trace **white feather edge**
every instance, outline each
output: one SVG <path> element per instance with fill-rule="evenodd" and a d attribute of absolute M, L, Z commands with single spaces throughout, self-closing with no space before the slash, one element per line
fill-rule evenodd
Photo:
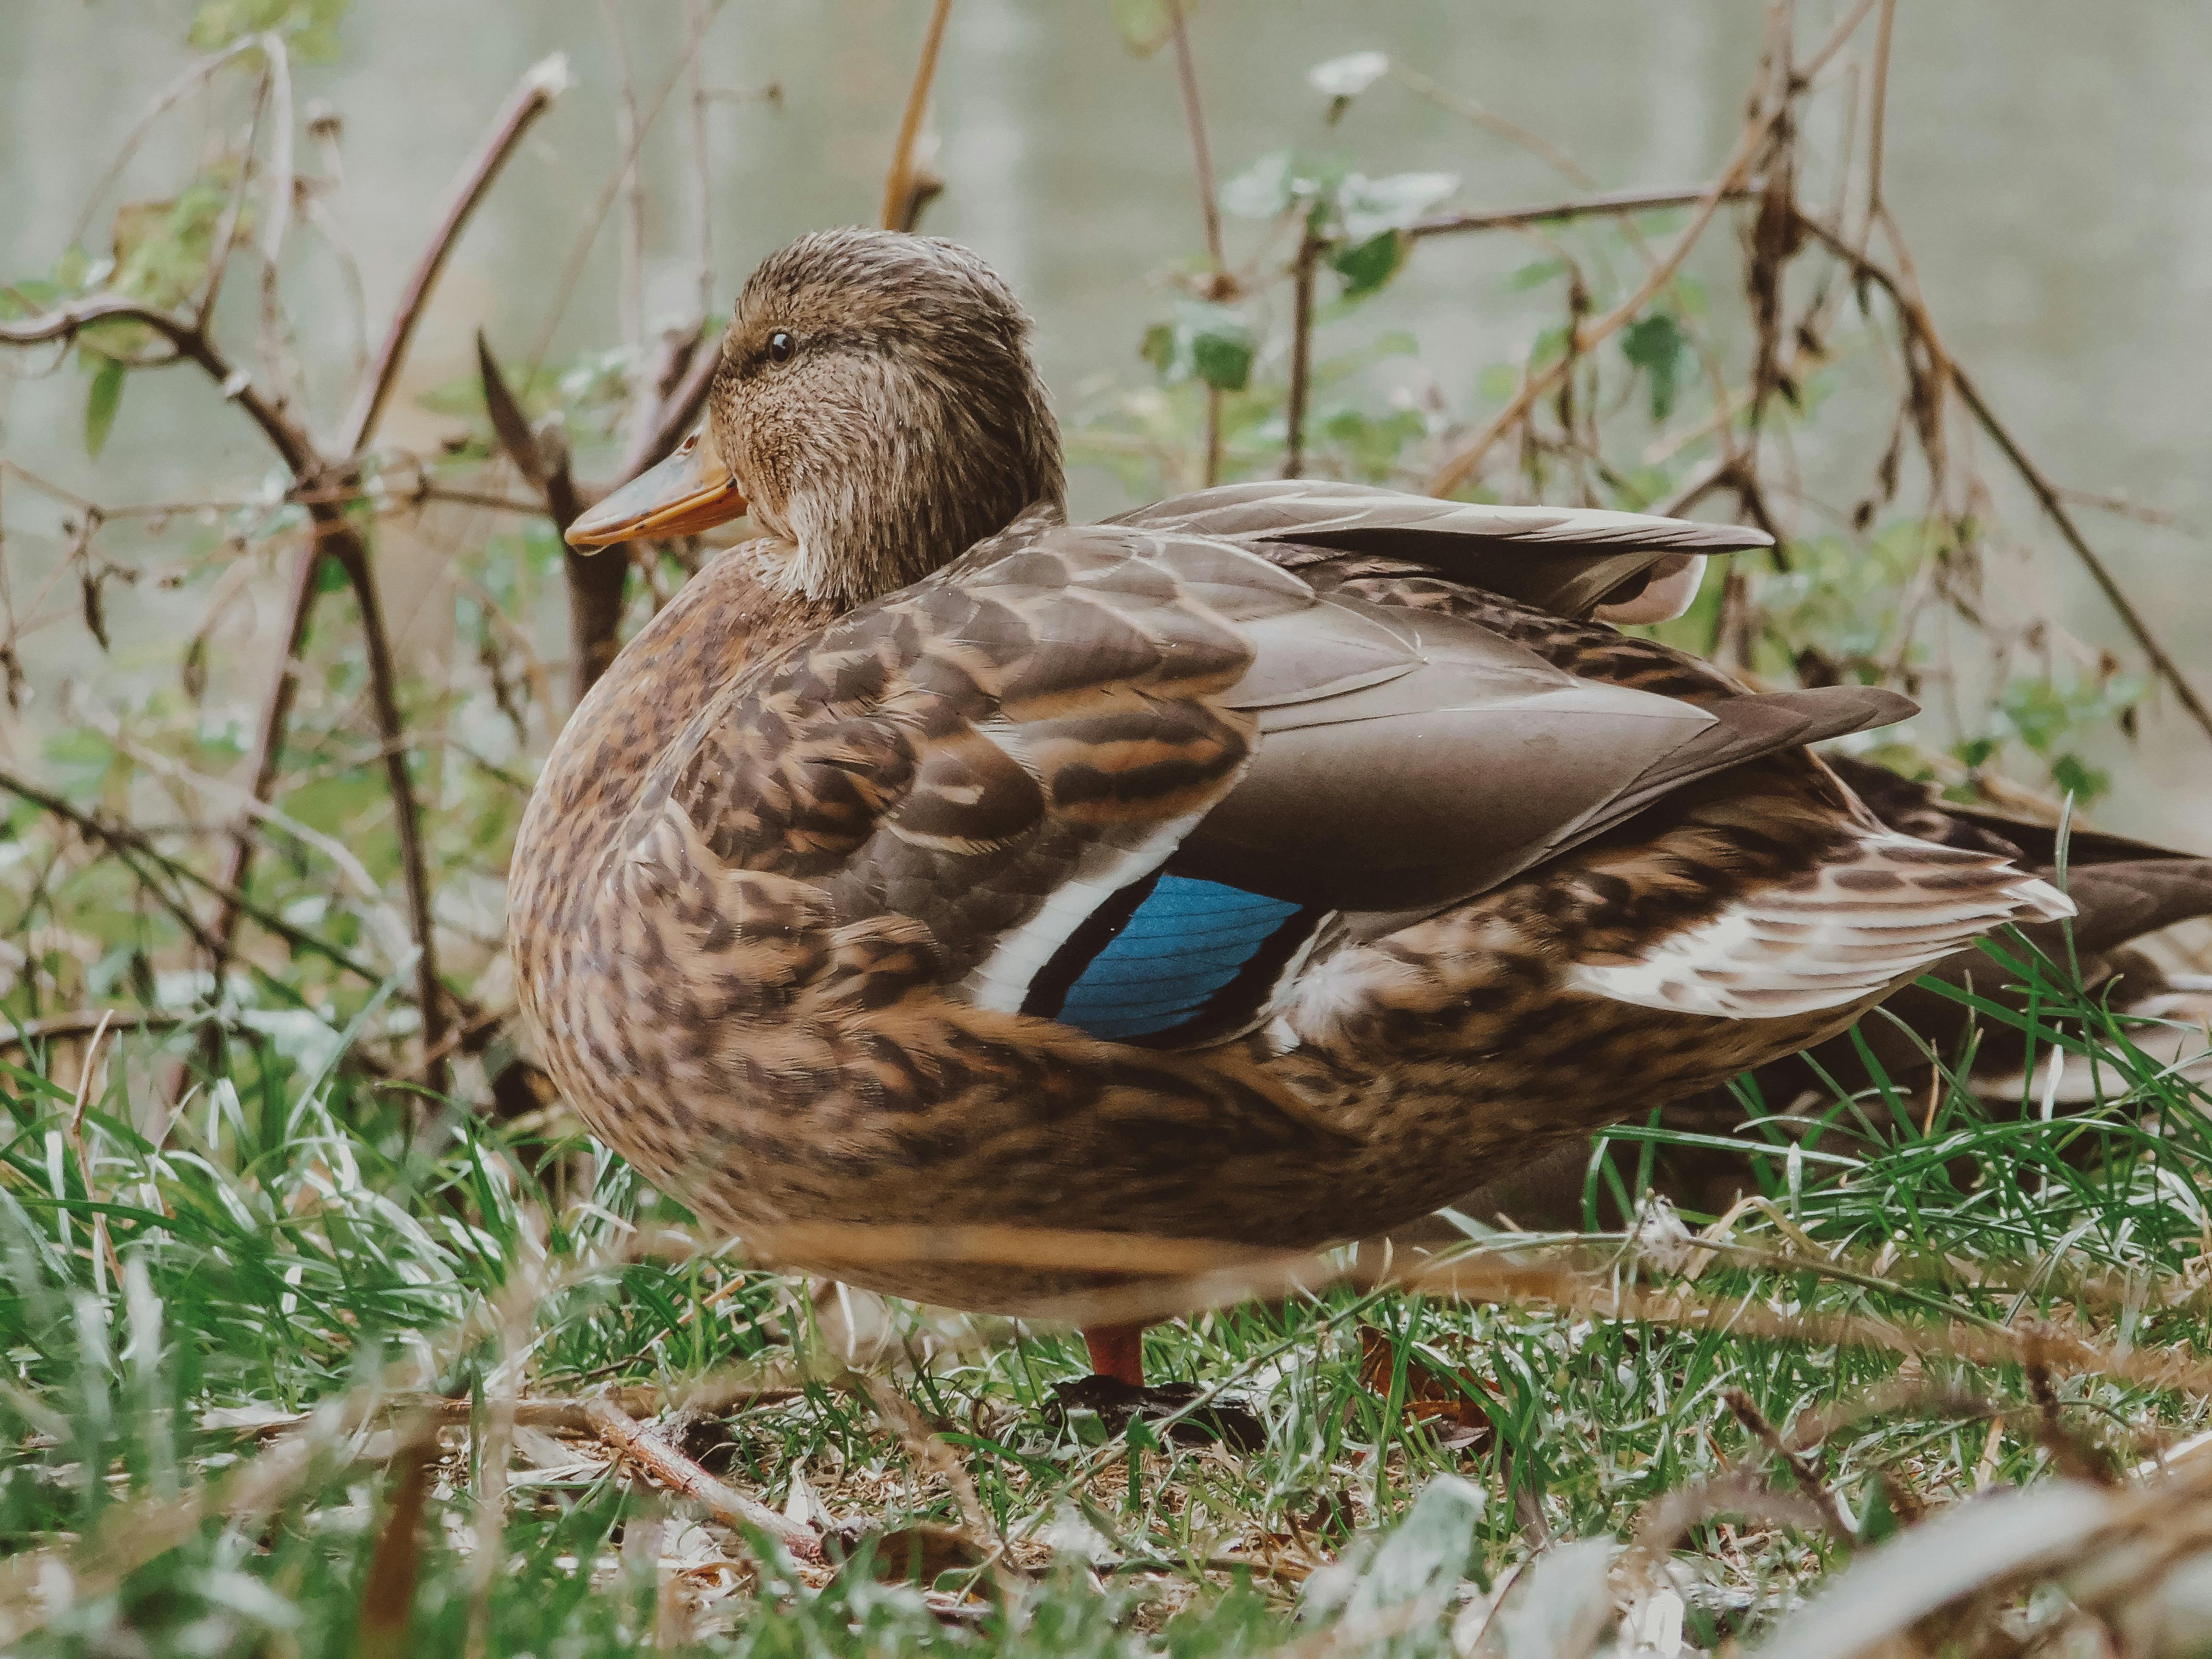
<path fill-rule="evenodd" d="M 2073 903 L 2051 883 L 1992 863 L 1992 885 L 1974 890 L 1930 890 L 1912 884 L 1909 867 L 1905 887 L 1881 896 L 1853 891 L 1824 880 L 1811 891 L 1770 891 L 1729 906 L 1705 921 L 1670 936 L 1636 961 L 1626 963 L 1575 963 L 1563 977 L 1566 988 L 1629 1005 L 1731 1018 L 1778 1018 L 1838 1007 L 1885 989 L 2008 922 L 2057 919 L 2075 914 Z M 1862 858 L 1823 873 L 1882 865 L 1887 852 L 1927 844 L 1892 832 L 1867 837 Z"/>
<path fill-rule="evenodd" d="M 1002 936 L 988 957 L 968 975 L 963 987 L 967 1000 L 977 1007 L 1011 1012 L 1019 1012 L 1036 975 L 1079 926 L 1114 894 L 1161 866 L 1204 814 L 1202 811 L 1162 823 L 1135 847 L 1082 877 L 1062 883 L 1049 894 L 1036 914 Z"/>

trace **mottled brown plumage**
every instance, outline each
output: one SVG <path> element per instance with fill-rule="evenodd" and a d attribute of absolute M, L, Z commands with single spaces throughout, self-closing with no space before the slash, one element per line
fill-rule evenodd
<path fill-rule="evenodd" d="M 1372 1232 L 1434 1208 L 1497 1167 L 1819 1040 L 1922 964 L 2006 919 L 2063 912 L 2058 895 L 1987 851 L 1939 847 L 1885 830 L 1803 744 L 1899 716 L 1910 704 L 1863 687 L 1762 697 L 1678 652 L 1579 619 L 1757 534 L 1627 514 L 1480 507 L 1324 483 L 1231 487 L 1080 527 L 1060 523 L 1058 453 L 1013 300 L 970 255 L 915 238 L 850 231 L 807 238 L 763 264 L 739 300 L 702 445 L 681 464 L 674 509 L 627 497 L 580 526 L 599 539 L 743 494 L 769 536 L 723 553 L 621 655 L 563 732 L 531 805 L 511 875 L 512 929 L 525 1018 L 555 1080 L 603 1136 L 702 1213 L 805 1267 L 919 1298 L 1017 1312 L 1099 1278 L 1074 1265 L 988 1266 L 839 1250 L 834 1227 L 996 1224 L 1300 1248 Z"/>

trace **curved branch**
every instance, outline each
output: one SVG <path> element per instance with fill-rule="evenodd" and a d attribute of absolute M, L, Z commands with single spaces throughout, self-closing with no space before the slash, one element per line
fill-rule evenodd
<path fill-rule="evenodd" d="M 490 133 L 450 190 L 439 222 L 404 289 L 338 448 L 346 458 L 357 454 L 372 436 L 430 293 L 468 220 L 532 124 L 571 82 L 566 55 L 556 52 L 530 68 L 495 119 Z"/>
<path fill-rule="evenodd" d="M 188 319 L 121 295 L 101 295 L 76 302 L 18 322 L 0 321 L 0 345 L 27 346 L 58 341 L 71 342 L 86 328 L 112 319 L 139 323 L 161 336 L 176 353 L 176 360 L 197 363 L 217 385 L 226 399 L 236 404 L 258 427 L 296 478 L 304 480 L 319 472 L 324 465 L 307 432 L 255 389 L 249 376 L 226 360 L 204 329 Z"/>

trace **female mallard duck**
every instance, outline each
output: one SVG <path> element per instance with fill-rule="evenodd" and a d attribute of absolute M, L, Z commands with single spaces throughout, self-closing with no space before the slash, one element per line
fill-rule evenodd
<path fill-rule="evenodd" d="M 623 650 L 561 733 L 514 852 L 510 919 L 523 1014 L 551 1077 L 599 1133 L 708 1220 L 752 1237 L 789 1264 L 916 1299 L 1020 1314 L 1114 1277 L 1061 1256 L 883 1251 L 884 1227 L 1078 1229 L 1290 1249 L 1366 1236 L 1435 1209 L 1499 1168 L 1825 1038 L 1922 966 L 2007 921 L 2067 914 L 2065 898 L 2002 858 L 1887 830 L 1804 745 L 1901 718 L 1911 704 L 1868 687 L 1756 695 L 1698 659 L 1584 618 L 1602 605 L 1646 607 L 1703 554 L 1765 544 L 1758 533 L 1625 514 L 1469 505 L 1324 482 L 1229 486 L 1082 526 L 1063 522 L 1060 453 L 1018 301 L 972 253 L 933 239 L 845 230 L 807 236 L 764 262 L 739 296 L 700 436 L 570 531 L 579 545 L 696 530 L 749 511 L 763 536 L 720 554 Z M 1093 1354 L 1133 1382 L 1134 1347 L 1116 1341 Z"/>

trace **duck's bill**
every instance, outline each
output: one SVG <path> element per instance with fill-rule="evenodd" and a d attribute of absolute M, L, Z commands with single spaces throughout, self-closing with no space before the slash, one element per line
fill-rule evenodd
<path fill-rule="evenodd" d="M 748 501 L 716 452 L 710 436 L 695 432 L 666 459 L 599 501 L 570 525 L 565 538 L 573 547 L 587 551 L 631 539 L 692 534 L 739 517 L 748 510 Z"/>

